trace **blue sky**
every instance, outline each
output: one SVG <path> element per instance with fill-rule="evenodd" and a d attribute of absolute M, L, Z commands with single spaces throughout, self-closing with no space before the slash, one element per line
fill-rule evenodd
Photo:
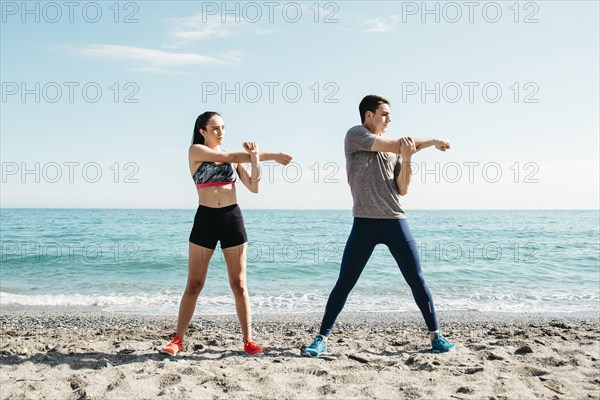
<path fill-rule="evenodd" d="M 453 145 L 447 154 L 429 149 L 412 157 L 416 167 L 411 190 L 403 200 L 407 209 L 474 209 L 599 208 L 599 6 L 597 2 L 475 2 L 471 9 L 461 2 L 421 2 L 277 2 L 228 2 L 224 11 L 222 2 L 76 2 L 71 11 L 61 3 L 27 2 L 2 2 L 1 51 L 2 110 L 1 115 L 2 207 L 73 207 L 194 208 L 198 198 L 187 166 L 187 150 L 196 116 L 207 109 L 221 112 L 228 128 L 224 149 L 241 150 L 241 142 L 254 139 L 263 151 L 283 151 L 293 155 L 295 164 L 287 168 L 264 166 L 262 192 L 256 196 L 239 187 L 239 203 L 246 208 L 351 208 L 351 198 L 345 175 L 343 138 L 349 127 L 359 124 L 358 104 L 364 95 L 373 93 L 388 97 L 392 103 L 392 124 L 386 135 L 447 138 Z"/>

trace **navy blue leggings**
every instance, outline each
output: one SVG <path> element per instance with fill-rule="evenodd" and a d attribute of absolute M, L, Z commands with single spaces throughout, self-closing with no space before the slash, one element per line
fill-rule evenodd
<path fill-rule="evenodd" d="M 344 250 L 339 277 L 329 297 L 326 307 L 319 334 L 329 336 L 335 321 L 345 305 L 348 295 L 357 282 L 376 245 L 381 243 L 387 246 L 397 263 L 404 278 L 412 290 L 413 296 L 425 320 L 430 332 L 439 329 L 431 294 L 422 276 L 418 250 L 407 223 L 406 219 L 380 219 L 354 218 L 352 229 Z"/>

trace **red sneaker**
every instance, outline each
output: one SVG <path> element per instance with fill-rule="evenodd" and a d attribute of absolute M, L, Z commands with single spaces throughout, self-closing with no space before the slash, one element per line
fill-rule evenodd
<path fill-rule="evenodd" d="M 264 352 L 264 349 L 259 345 L 253 341 L 249 340 L 247 341 L 246 341 L 244 346 L 244 350 L 248 355 L 252 355 L 261 354 Z"/>
<path fill-rule="evenodd" d="M 176 356 L 177 354 L 178 353 L 182 351 L 183 347 L 183 340 L 182 338 L 175 335 L 172 341 L 167 346 L 163 347 L 160 351 L 160 353 L 166 354 L 172 356 Z"/>

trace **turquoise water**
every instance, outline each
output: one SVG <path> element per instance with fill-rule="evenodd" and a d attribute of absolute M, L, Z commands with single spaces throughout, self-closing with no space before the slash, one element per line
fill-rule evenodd
<path fill-rule="evenodd" d="M 195 210 L 49 209 L 0 209 L 1 227 L 0 305 L 97 306 L 108 311 L 155 314 L 175 314 L 186 282 L 188 239 Z M 598 211 L 512 211 L 486 210 L 468 211 L 414 210 L 407 215 L 411 229 L 419 245 L 424 276 L 431 290 L 438 310 L 467 311 L 546 312 L 600 311 L 600 216 Z M 336 280 L 343 249 L 353 221 L 349 210 L 244 210 L 244 216 L 249 237 L 248 264 L 248 284 L 254 313 L 287 313 L 322 312 L 328 295 Z M 345 310 L 371 312 L 418 311 L 407 286 L 386 247 L 380 244 L 376 249 L 355 289 L 350 296 Z M 235 313 L 223 257 L 218 250 L 211 261 L 205 288 L 199 299 L 198 312 L 206 314 Z"/>

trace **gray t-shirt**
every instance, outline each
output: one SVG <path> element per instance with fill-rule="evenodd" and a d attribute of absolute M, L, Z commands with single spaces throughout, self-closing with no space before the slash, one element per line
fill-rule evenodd
<path fill-rule="evenodd" d="M 359 125 L 349 129 L 345 138 L 345 150 L 347 177 L 353 199 L 353 216 L 363 218 L 388 219 L 398 219 L 405 218 L 405 213 L 401 207 L 399 194 L 394 179 L 399 175 L 401 166 L 401 156 L 395 153 L 387 152 L 375 152 L 369 151 L 377 135 L 371 133 L 365 126 Z"/>

